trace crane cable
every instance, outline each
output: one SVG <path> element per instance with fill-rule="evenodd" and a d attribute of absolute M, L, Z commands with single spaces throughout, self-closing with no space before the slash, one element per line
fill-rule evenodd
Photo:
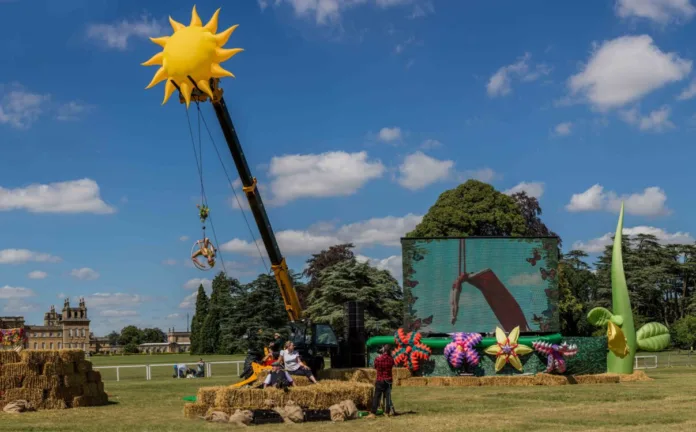
<path fill-rule="evenodd" d="M 270 274 L 269 266 L 267 265 L 262 252 L 260 248 L 242 205 L 229 174 L 224 163 L 211 132 L 204 117 L 201 113 L 199 104 L 197 102 L 197 107 L 199 114 L 199 119 L 201 119 L 211 141 L 226 177 L 228 181 L 229 185 L 233 192 L 236 201 L 242 214 L 257 250 L 260 258 L 267 273 Z"/>
<path fill-rule="evenodd" d="M 200 107 L 198 111 L 198 132 L 199 148 L 197 152 L 193 130 L 189 116 L 188 109 L 185 108 L 187 121 L 191 138 L 191 141 L 196 161 L 197 170 L 198 170 L 201 189 L 201 194 L 202 204 L 209 209 L 205 190 L 203 177 L 202 154 L 202 145 L 200 124 L 201 122 L 201 118 Z M 216 245 L 220 246 L 219 244 L 212 218 L 209 214 L 208 216 Z M 224 260 L 220 254 L 219 258 L 223 268 L 223 270 L 227 275 L 227 272 Z M 205 226 L 202 229 L 205 230 Z M 205 236 L 205 231 L 204 232 L 204 238 Z"/>

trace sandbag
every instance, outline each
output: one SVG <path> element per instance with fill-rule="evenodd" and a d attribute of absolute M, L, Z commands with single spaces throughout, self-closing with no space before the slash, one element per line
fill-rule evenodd
<path fill-rule="evenodd" d="M 339 404 L 342 408 L 344 412 L 346 419 L 350 420 L 353 419 L 357 419 L 358 417 L 358 410 L 355 404 L 352 400 L 344 400 Z"/>
<path fill-rule="evenodd" d="M 236 410 L 229 418 L 229 423 L 239 426 L 247 426 L 252 423 L 253 419 L 253 412 L 248 410 Z"/>
<path fill-rule="evenodd" d="M 288 419 L 294 423 L 299 423 L 304 421 L 304 413 L 301 407 L 292 400 L 288 401 L 285 407 L 285 411 Z"/>
<path fill-rule="evenodd" d="M 221 411 L 209 411 L 204 418 L 205 418 L 206 421 L 212 422 L 225 423 L 229 422 L 229 416 L 225 413 Z"/>
<path fill-rule="evenodd" d="M 30 411 L 34 411 L 35 409 L 33 405 L 29 402 L 25 400 L 16 400 L 6 405 L 2 410 L 7 413 L 14 414 Z"/>
<path fill-rule="evenodd" d="M 330 405 L 329 412 L 330 410 L 331 420 L 334 422 L 338 422 L 345 421 L 345 412 L 343 408 L 340 404 L 336 404 L 331 406 Z"/>

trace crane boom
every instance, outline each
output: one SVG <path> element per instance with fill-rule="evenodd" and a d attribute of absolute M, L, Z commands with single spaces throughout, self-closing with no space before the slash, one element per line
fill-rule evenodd
<path fill-rule="evenodd" d="M 211 101 L 243 186 L 242 188 L 246 196 L 269 258 L 274 275 L 282 296 L 289 319 L 293 322 L 298 321 L 302 318 L 302 309 L 285 259 L 282 255 L 280 250 L 261 197 L 258 190 L 256 178 L 252 175 L 224 99 L 222 90 L 218 85 L 218 79 L 214 78 L 209 81 L 214 97 Z M 196 88 L 192 96 L 192 100 L 204 101 L 210 97 Z M 184 101 L 182 96 L 179 101 Z"/>

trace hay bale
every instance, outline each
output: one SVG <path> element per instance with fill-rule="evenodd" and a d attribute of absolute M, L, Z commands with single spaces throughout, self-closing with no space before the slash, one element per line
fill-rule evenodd
<path fill-rule="evenodd" d="M 400 385 L 403 386 L 410 386 L 408 387 L 416 386 L 420 387 L 423 386 L 427 386 L 428 384 L 428 378 L 422 377 L 413 377 L 406 379 L 400 380 Z"/>
<path fill-rule="evenodd" d="M 68 375 L 64 376 L 64 385 L 69 388 L 82 388 L 86 382 L 86 375 L 75 374 L 71 374 L 73 375 Z"/>
<path fill-rule="evenodd" d="M 244 427 L 252 423 L 254 416 L 252 411 L 248 410 L 236 410 L 231 416 L 230 414 L 229 423 L 231 424 Z"/>
<path fill-rule="evenodd" d="M 35 407 L 40 406 L 44 399 L 44 391 L 41 389 L 34 389 L 19 388 L 15 389 L 9 389 L 4 392 L 3 400 L 8 403 L 20 400 L 24 400 L 29 402 Z"/>
<path fill-rule="evenodd" d="M 328 380 L 349 381 L 353 376 L 358 369 L 356 368 L 333 368 L 329 369 L 324 369 L 318 372 L 317 379 L 322 380 Z"/>
<path fill-rule="evenodd" d="M 20 388 L 22 384 L 22 379 L 18 376 L 2 376 L 0 379 L 0 391 L 11 389 Z"/>
<path fill-rule="evenodd" d="M 99 371 L 91 370 L 89 370 L 86 374 L 86 379 L 88 383 L 102 383 L 102 379 L 101 375 Z"/>
<path fill-rule="evenodd" d="M 85 352 L 81 350 L 73 349 L 67 349 L 63 350 L 59 350 L 58 353 L 59 358 L 65 363 L 76 363 L 85 360 Z"/>
<path fill-rule="evenodd" d="M 231 409 L 244 409 L 251 410 L 268 408 L 267 400 L 271 400 L 272 405 L 280 407 L 284 406 L 291 400 L 303 408 L 315 410 L 326 409 L 344 400 L 352 400 L 359 407 L 369 407 L 374 393 L 374 387 L 369 384 L 355 383 L 339 381 L 330 381 L 326 380 L 312 386 L 302 387 L 290 387 L 287 392 L 273 388 L 259 389 L 225 387 L 218 390 L 213 406 Z"/>
<path fill-rule="evenodd" d="M 534 376 L 534 381 L 535 385 L 553 386 L 562 385 L 568 385 L 569 383 L 567 377 L 560 375 L 555 375 L 544 373 L 540 373 Z"/>
<path fill-rule="evenodd" d="M 226 388 L 222 386 L 215 386 L 213 387 L 203 387 L 199 388 L 197 394 L 196 399 L 197 403 L 199 403 L 209 407 L 217 406 L 216 403 L 216 398 L 219 390 Z"/>
<path fill-rule="evenodd" d="M 197 419 L 204 416 L 208 410 L 208 406 L 204 405 L 200 403 L 196 402 L 197 403 L 186 403 L 184 406 L 184 417 L 188 419 Z"/>
<path fill-rule="evenodd" d="M 21 359 L 20 354 L 13 350 L 0 350 L 0 364 L 11 363 L 17 363 L 21 362 Z"/>
<path fill-rule="evenodd" d="M 644 371 L 640 370 L 636 370 L 631 374 L 624 374 L 618 375 L 621 383 L 626 382 L 639 382 L 652 381 L 653 379 L 648 376 Z"/>
<path fill-rule="evenodd" d="M 99 387 L 97 383 L 86 383 L 82 386 L 83 388 L 83 395 L 89 397 L 96 397 L 101 393 L 99 389 Z"/>
<path fill-rule="evenodd" d="M 602 384 L 619 383 L 620 379 L 618 375 L 602 374 L 597 374 L 593 375 L 579 375 L 573 376 L 570 382 L 574 384 Z"/>
<path fill-rule="evenodd" d="M 39 376 L 32 376 L 26 377 L 23 381 L 22 387 L 26 388 L 48 390 L 59 387 L 61 383 L 59 376 L 45 376 L 41 375 Z"/>
<path fill-rule="evenodd" d="M 332 422 L 340 422 L 345 421 L 345 413 L 341 405 L 337 404 L 329 407 L 330 414 Z"/>
<path fill-rule="evenodd" d="M 451 377 L 449 381 L 449 386 L 464 387 L 476 387 L 481 385 L 479 378 L 472 376 L 458 376 L 456 377 Z"/>
<path fill-rule="evenodd" d="M 48 362 L 56 362 L 59 358 L 58 351 L 50 350 L 24 350 L 20 353 L 21 361 L 25 363 L 41 368 L 43 368 L 43 365 Z"/>
<path fill-rule="evenodd" d="M 92 397 L 82 395 L 84 396 L 80 396 L 74 397 L 71 404 L 72 408 L 88 407 L 93 406 L 94 406 L 94 403 Z"/>
<path fill-rule="evenodd" d="M 427 380 L 427 386 L 441 387 L 445 386 L 449 386 L 451 381 L 451 377 L 428 377 Z"/>
<path fill-rule="evenodd" d="M 40 409 L 53 410 L 59 410 L 66 409 L 69 407 L 64 400 L 60 399 L 56 399 L 46 398 L 39 407 Z"/>
<path fill-rule="evenodd" d="M 59 359 L 55 361 L 45 363 L 43 367 L 43 375 L 51 376 L 52 375 L 59 375 L 61 376 L 66 375 L 70 375 L 75 373 L 75 363 L 66 363 Z"/>
<path fill-rule="evenodd" d="M 3 376 L 11 376 L 22 377 L 35 376 L 39 375 L 39 371 L 38 367 L 34 365 L 30 365 L 26 363 L 19 362 L 17 363 L 7 363 L 0 366 L 0 374 Z"/>
<path fill-rule="evenodd" d="M 88 361 L 84 360 L 82 360 L 75 363 L 76 367 L 75 366 L 76 373 L 81 374 L 87 374 L 87 372 L 92 371 L 92 363 Z"/>

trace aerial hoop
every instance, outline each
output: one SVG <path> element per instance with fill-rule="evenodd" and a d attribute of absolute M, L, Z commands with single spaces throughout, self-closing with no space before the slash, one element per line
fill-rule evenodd
<path fill-rule="evenodd" d="M 213 269 L 215 264 L 215 260 L 216 252 L 215 247 L 210 243 L 208 247 L 204 247 L 201 243 L 205 240 L 199 240 L 194 243 L 191 250 L 191 259 L 194 266 L 198 269 L 202 271 L 208 271 Z M 205 253 L 212 257 L 212 264 L 208 261 L 208 257 L 205 256 Z"/>

